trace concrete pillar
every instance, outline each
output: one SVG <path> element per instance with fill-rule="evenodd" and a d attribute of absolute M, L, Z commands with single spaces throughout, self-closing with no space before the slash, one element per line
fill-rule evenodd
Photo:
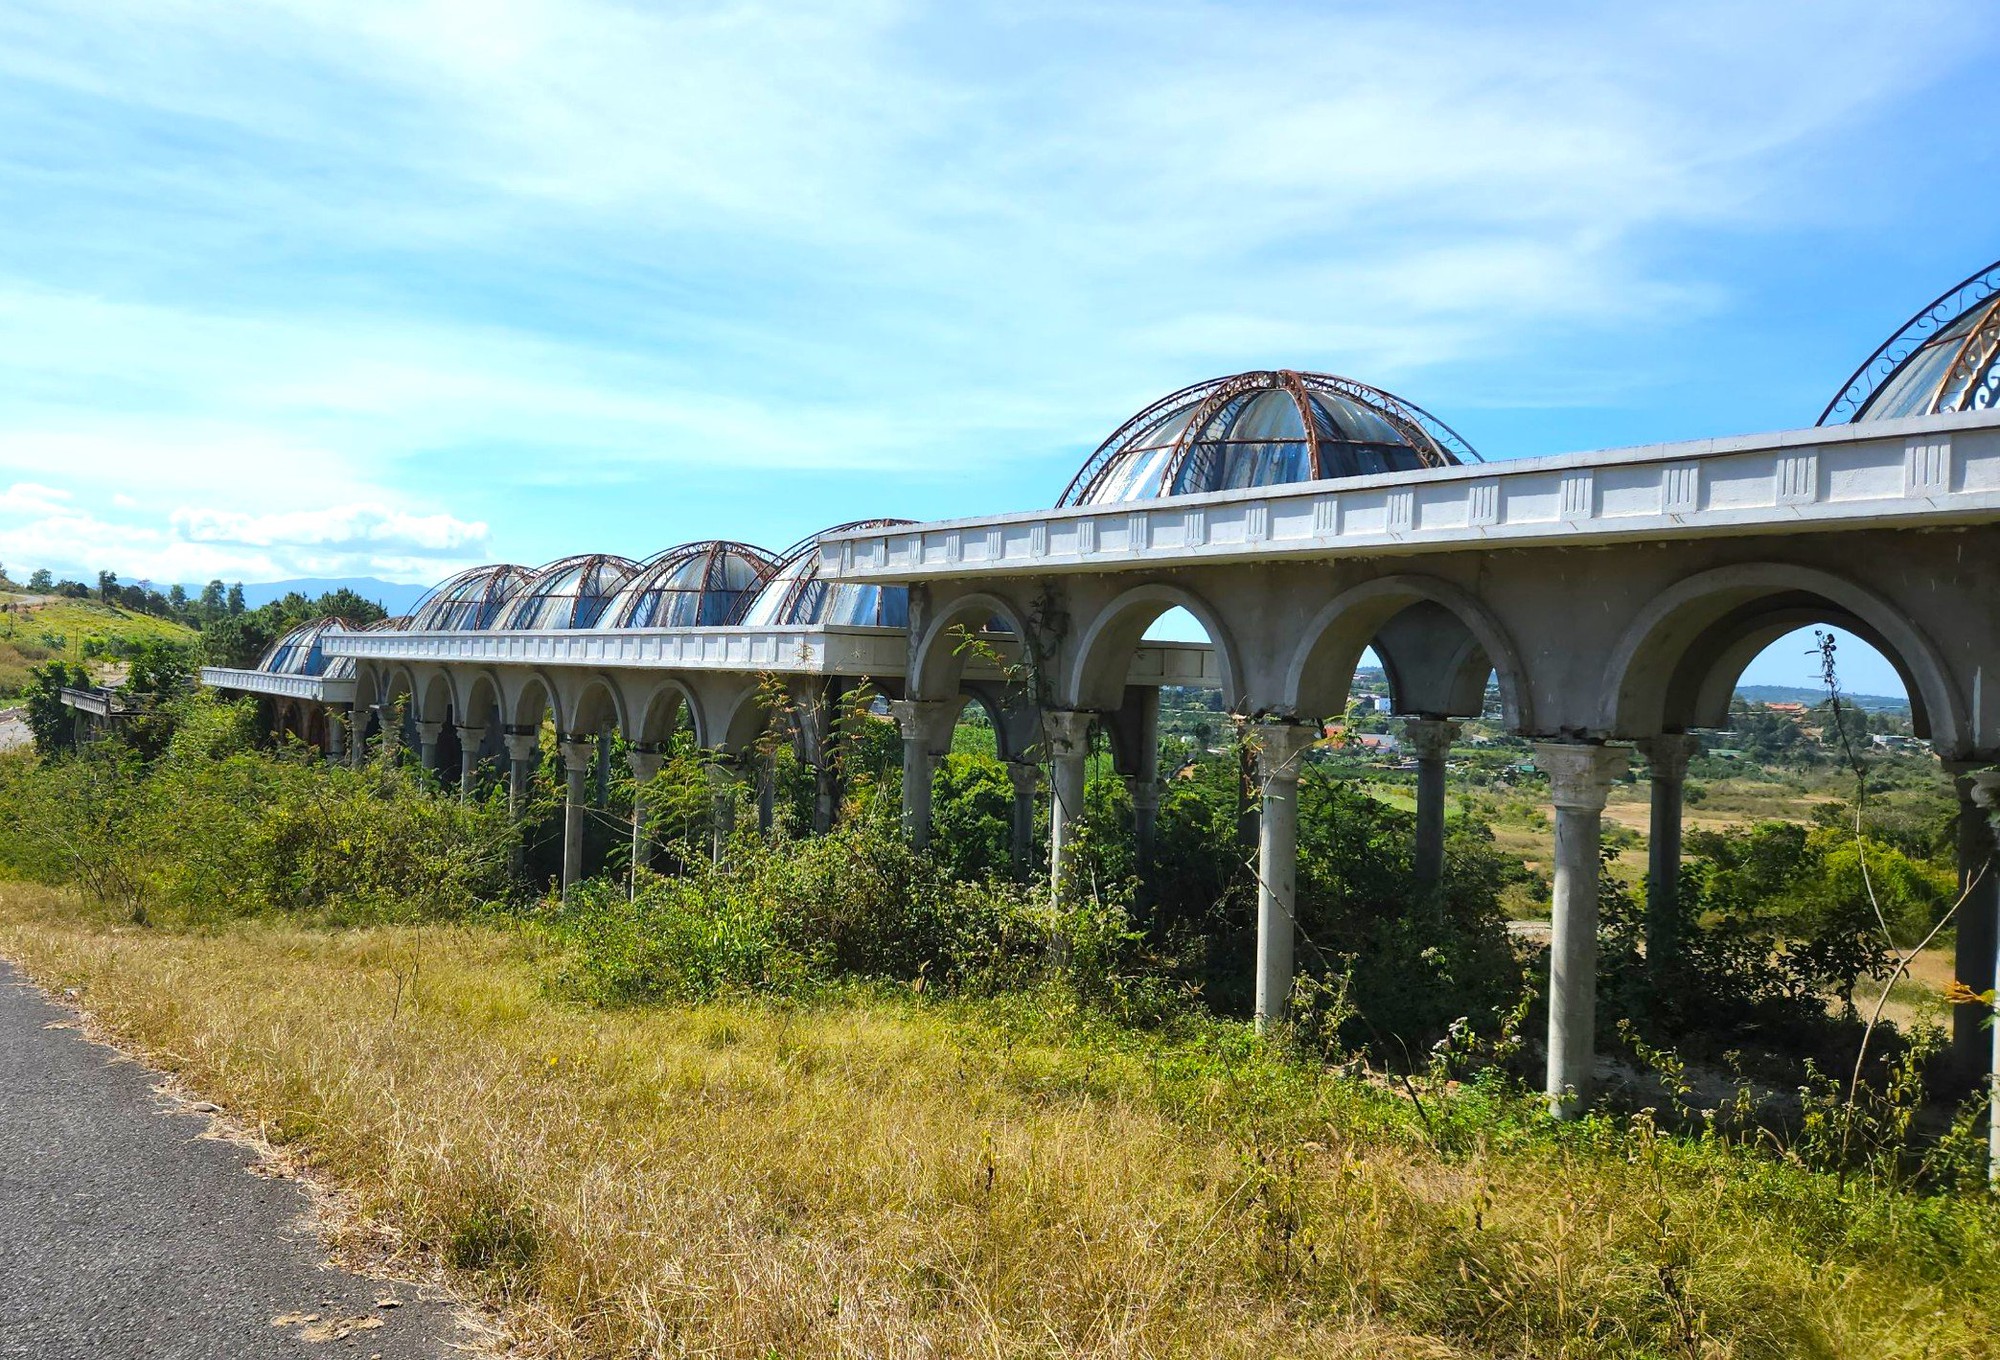
<path fill-rule="evenodd" d="M 1996 947 L 2000 947 L 2000 862 L 1994 861 L 1995 833 L 1987 813 L 1978 803 L 1979 781 L 1987 773 L 1966 762 L 1948 762 L 1959 801 L 1956 829 L 1956 856 L 1961 902 L 1957 910 L 1954 977 L 1974 992 L 1988 992 L 1996 983 Z M 1954 1065 L 1964 1073 L 1984 1072 L 1991 1038 L 1985 1023 L 1992 1012 L 1987 1006 L 1969 1003 L 1952 1007 L 1952 1044 Z"/>
<path fill-rule="evenodd" d="M 364 767 L 367 759 L 367 733 L 369 721 L 373 714 L 372 705 L 355 704 L 350 713 L 351 735 L 349 746 L 349 756 L 353 768 L 359 770 Z"/>
<path fill-rule="evenodd" d="M 1989 1182 L 1996 1191 L 2000 1191 L 2000 1010 L 1989 1001 L 1986 1013 L 1996 1021 L 1987 1032 L 1986 1066 L 1991 1096 L 1989 1107 Z M 1988 769 L 1971 774 L 1972 796 L 1976 806 L 1987 814 L 1989 833 L 2000 837 L 2000 770 Z M 2000 971 L 2000 945 L 1996 945 L 1995 955 L 1987 960 L 1988 986 Z M 2000 864 L 1989 870 L 1988 878 L 2000 870 Z"/>
<path fill-rule="evenodd" d="M 1043 713 L 1043 738 L 1049 761 L 1052 809 L 1050 847 L 1050 875 L 1053 894 L 1059 901 L 1067 857 L 1074 839 L 1074 825 L 1083 813 L 1090 730 L 1094 715 L 1087 711 L 1051 710 Z"/>
<path fill-rule="evenodd" d="M 631 893 L 636 896 L 641 871 L 651 867 L 652 851 L 646 793 L 650 784 L 663 767 L 664 755 L 657 747 L 635 744 L 627 750 L 627 762 L 634 781 L 631 838 Z"/>
<path fill-rule="evenodd" d="M 1010 851 L 1016 874 L 1025 875 L 1031 856 L 1034 831 L 1035 800 L 1040 778 L 1039 768 L 1030 761 L 1009 760 L 1006 767 L 1014 790 L 1010 822 Z"/>
<path fill-rule="evenodd" d="M 587 789 L 592 762 L 592 742 L 588 735 L 565 735 L 560 739 L 559 746 L 563 757 L 566 780 L 561 882 L 562 895 L 567 898 L 573 887 L 582 880 Z"/>
<path fill-rule="evenodd" d="M 508 806 L 510 819 L 518 821 L 524 809 L 528 785 L 539 754 L 539 732 L 531 728 L 508 726 L 503 732 L 508 758 Z"/>
<path fill-rule="evenodd" d="M 1457 723 L 1435 718 L 1412 718 L 1404 723 L 1405 739 L 1411 747 L 1418 765 L 1416 826 L 1412 873 L 1419 885 L 1434 886 L 1443 876 L 1446 809 L 1446 762 L 1450 747 L 1460 731 Z"/>
<path fill-rule="evenodd" d="M 428 772 L 437 772 L 438 748 L 444 725 L 443 720 L 419 720 L 415 723 L 421 767 Z"/>
<path fill-rule="evenodd" d="M 470 801 L 475 788 L 481 749 L 486 736 L 486 728 L 482 725 L 477 726 L 461 723 L 455 727 L 460 745 L 459 795 L 461 803 Z"/>
<path fill-rule="evenodd" d="M 1156 770 L 1147 774 L 1128 777 L 1128 787 L 1133 806 L 1133 829 L 1135 856 L 1142 869 L 1151 862 L 1156 838 L 1158 812 L 1161 799 L 1161 788 Z"/>
<path fill-rule="evenodd" d="M 711 786 L 712 804 L 712 860 L 719 864 L 724 860 L 728 844 L 735 831 L 737 797 L 741 774 L 736 757 L 729 753 L 714 751 L 708 754 L 705 772 Z"/>
<path fill-rule="evenodd" d="M 960 706 L 942 701 L 900 700 L 889 703 L 903 739 L 902 804 L 902 825 L 905 836 L 919 848 L 929 843 L 931 828 L 932 788 L 935 758 L 949 751 L 952 724 Z"/>
<path fill-rule="evenodd" d="M 775 767 L 770 761 L 761 762 L 757 787 L 757 802 L 758 826 L 760 834 L 768 837 L 773 832 L 775 825 Z"/>
<path fill-rule="evenodd" d="M 1683 734 L 1664 734 L 1637 743 L 1637 748 L 1647 761 L 1651 801 L 1645 931 L 1647 970 L 1657 985 L 1679 952 L 1682 919 L 1678 897 L 1683 821 L 1684 786 L 1688 763 L 1700 749 L 1699 738 Z"/>
<path fill-rule="evenodd" d="M 1291 723 L 1262 723 L 1249 728 L 1255 755 L 1260 808 L 1255 1019 L 1259 1030 L 1285 1017 L 1293 985 L 1296 926 L 1296 876 L 1299 779 L 1306 751 L 1322 735 L 1317 727 Z"/>
<path fill-rule="evenodd" d="M 343 760 L 345 753 L 345 729 L 344 714 L 342 710 L 330 706 L 323 709 L 327 740 L 327 748 L 325 754 L 329 762 L 337 764 Z"/>
<path fill-rule="evenodd" d="M 392 765 L 399 762 L 403 738 L 402 724 L 403 716 L 395 702 L 376 704 L 373 708 L 379 730 L 378 739 L 382 756 Z"/>
<path fill-rule="evenodd" d="M 1556 811 L 1547 1082 L 1550 1113 L 1557 1118 L 1573 1118 L 1585 1103 L 1593 1073 L 1601 817 L 1610 785 L 1626 768 L 1630 754 L 1622 748 L 1566 742 L 1536 742 L 1535 761 L 1548 777 Z"/>

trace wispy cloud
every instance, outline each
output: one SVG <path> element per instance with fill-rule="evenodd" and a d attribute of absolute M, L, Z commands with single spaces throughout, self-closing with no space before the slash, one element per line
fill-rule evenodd
<path fill-rule="evenodd" d="M 743 533 L 745 516 L 813 525 L 831 477 L 944 478 L 1020 505 L 1054 493 L 1012 491 L 1172 383 L 1270 361 L 1327 367 L 1404 389 L 1479 439 L 1469 407 L 1556 410 L 1642 382 L 1652 337 L 1679 327 L 1733 325 L 1734 281 L 1685 262 L 1690 233 L 1799 234 L 1868 203 L 1853 144 L 1893 137 L 1895 112 L 1982 59 L 1970 5 L 1747 7 L 1147 5 L 700 4 L 645 8 L 583 0 L 76 4 L 21 0 L 0 12 L 0 472 L 63 494 L 88 530 L 61 542 L 53 510 L 0 503 L 0 549 L 168 561 L 236 561 L 245 572 L 330 560 L 423 570 L 433 547 L 395 537 L 315 540 L 341 505 L 476 541 L 489 523 L 518 557 L 588 545 L 599 534 Z"/>

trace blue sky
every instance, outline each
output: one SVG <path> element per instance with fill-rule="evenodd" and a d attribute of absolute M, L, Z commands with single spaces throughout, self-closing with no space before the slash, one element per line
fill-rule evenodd
<path fill-rule="evenodd" d="M 0 9 L 0 561 L 163 581 L 365 574 L 425 582 L 475 559 L 534 561 L 593 547 L 641 555 L 692 537 L 733 536 L 777 547 L 846 517 L 947 515 L 1047 505 L 1103 434 L 1156 395 L 1214 374 L 1275 365 L 1333 370 L 1387 386 L 1436 411 L 1492 458 L 1809 424 L 1846 373 L 1918 304 L 2000 253 L 1988 86 L 2000 29 L 1986 5 L 904 4 L 263 3 L 8 3 Z"/>

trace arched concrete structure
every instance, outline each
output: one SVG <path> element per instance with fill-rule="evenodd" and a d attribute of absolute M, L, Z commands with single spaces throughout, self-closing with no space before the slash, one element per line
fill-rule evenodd
<path fill-rule="evenodd" d="M 1420 610 L 1419 622 L 1443 628 L 1445 646 L 1426 656 L 1414 636 L 1399 650 L 1393 637 L 1378 652 L 1391 672 L 1392 691 L 1415 689 L 1417 666 L 1435 669 L 1443 679 L 1435 688 L 1452 705 L 1433 716 L 1477 716 L 1488 671 L 1498 674 L 1504 721 L 1514 730 L 1532 730 L 1531 702 L 1519 653 L 1504 627 L 1472 593 L 1443 578 L 1406 573 L 1376 578 L 1342 592 L 1309 619 L 1286 668 L 1280 702 L 1283 712 L 1334 718 L 1344 712 L 1352 677 L 1362 654 L 1406 611 Z M 1477 669 L 1480 699 L 1468 701 L 1466 675 Z M 1402 711 L 1425 712 L 1423 707 L 1407 706 Z M 1443 613 L 1421 618 L 1427 609 Z"/>
<path fill-rule="evenodd" d="M 1818 618 L 1844 623 L 1880 649 L 1901 675 L 1937 749 L 1949 755 L 1971 747 L 1968 713 L 1935 644 L 1910 618 L 1880 595 L 1834 572 L 1792 563 L 1763 562 L 1732 565 L 1698 573 L 1662 592 L 1632 619 L 1607 659 L 1600 693 L 1606 697 L 1599 725 L 1618 738 L 1642 738 L 1695 725 L 1726 726 L 1725 684 L 1731 689 L 1742 667 L 1775 637 Z"/>
<path fill-rule="evenodd" d="M 953 598 L 935 610 L 924 623 L 922 632 L 913 639 L 907 689 L 908 697 L 925 700 L 948 700 L 958 695 L 970 660 L 955 629 L 964 628 L 977 634 L 990 619 L 1001 618 L 1011 630 L 1016 646 L 1025 646 L 1030 635 L 1025 616 L 1003 597 L 987 592 L 974 592 Z"/>
<path fill-rule="evenodd" d="M 1074 710 L 1109 711 L 1122 704 L 1132 662 L 1149 627 L 1163 614 L 1176 607 L 1184 609 L 1202 625 L 1216 654 L 1225 708 L 1241 712 L 1247 700 L 1242 687 L 1242 669 L 1230 631 L 1213 605 L 1185 587 L 1160 580 L 1129 588 L 1092 613 L 1081 628 L 1070 663 L 1058 691 L 1059 704 Z"/>

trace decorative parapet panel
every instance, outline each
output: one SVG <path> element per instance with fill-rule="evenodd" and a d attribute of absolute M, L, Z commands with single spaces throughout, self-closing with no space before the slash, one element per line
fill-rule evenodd
<path fill-rule="evenodd" d="M 324 677 L 274 673 L 258 670 L 207 667 L 200 670 L 201 683 L 211 688 L 339 705 L 352 704 L 356 682 L 351 678 L 329 680 Z"/>
<path fill-rule="evenodd" d="M 1596 544 L 1624 539 L 1982 523 L 2000 520 L 2000 412 L 1985 411 L 1585 454 L 1521 460 L 1134 503 L 859 531 L 827 536 L 819 547 L 825 576 L 859 582 L 898 582 L 959 576 L 1083 570 L 1108 571 L 1196 562 L 1449 551 L 1480 547 Z"/>
<path fill-rule="evenodd" d="M 855 675 L 901 674 L 907 663 L 907 635 L 903 629 L 782 627 L 778 628 L 717 627 L 693 629 L 398 632 L 388 631 L 329 634 L 323 644 L 328 655 L 370 660 L 542 667 L 630 668 Z"/>

